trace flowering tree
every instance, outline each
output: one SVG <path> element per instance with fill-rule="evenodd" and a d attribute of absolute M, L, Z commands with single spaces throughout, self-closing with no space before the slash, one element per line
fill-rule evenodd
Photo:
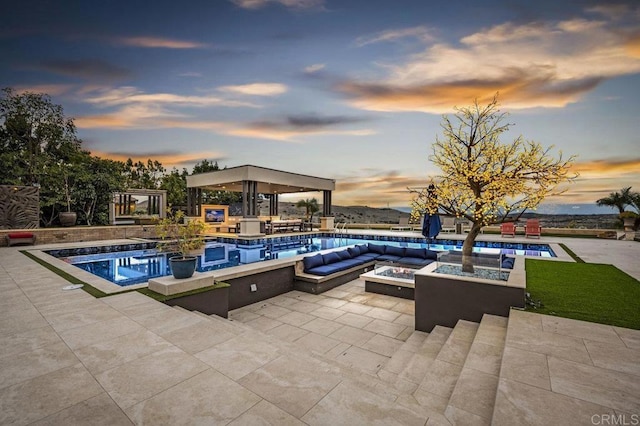
<path fill-rule="evenodd" d="M 443 173 L 435 178 L 435 189 L 418 190 L 412 204 L 414 217 L 426 212 L 433 214 L 439 211 L 467 219 L 473 224 L 463 244 L 462 271 L 473 272 L 472 255 L 473 245 L 483 226 L 516 220 L 528 209 L 534 209 L 546 196 L 562 193 L 553 191 L 561 182 L 573 180 L 577 175 L 569 176 L 570 169 L 574 156 L 564 161 L 560 152 L 558 160 L 550 155 L 550 148 L 544 148 L 538 143 L 525 140 L 521 135 L 510 143 L 504 144 L 499 141 L 500 135 L 509 129 L 510 124 L 502 122 L 508 114 L 499 111 L 497 94 L 487 106 L 479 105 L 477 99 L 471 107 L 457 108 L 453 118 L 443 116 L 443 137 L 437 136 L 430 159 Z"/>

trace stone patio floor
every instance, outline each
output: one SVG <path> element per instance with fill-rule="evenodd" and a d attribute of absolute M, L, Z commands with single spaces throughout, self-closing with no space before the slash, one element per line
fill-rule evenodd
<path fill-rule="evenodd" d="M 84 291 L 61 291 L 68 282 L 28 259 L 15 248 L 0 248 L 0 424 L 96 424 L 115 425 L 148 424 L 442 424 L 452 423 L 499 424 L 594 424 L 607 415 L 622 416 L 629 421 L 640 417 L 640 331 L 513 311 L 507 327 L 499 379 L 494 386 L 496 397 L 492 416 L 481 418 L 459 409 L 454 416 L 407 402 L 407 396 L 413 392 L 382 376 L 391 360 L 413 335 L 413 301 L 364 293 L 364 283 L 358 279 L 318 296 L 295 291 L 230 312 L 230 322 L 169 307 L 135 292 L 95 300 Z M 611 263 L 640 280 L 640 243 L 557 238 L 588 262 Z"/>

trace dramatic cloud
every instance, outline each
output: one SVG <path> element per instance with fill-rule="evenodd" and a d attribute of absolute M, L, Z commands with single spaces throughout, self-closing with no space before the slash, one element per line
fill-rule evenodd
<path fill-rule="evenodd" d="M 631 186 L 635 188 L 640 180 L 640 157 L 633 157 L 625 159 L 607 159 L 592 161 L 578 162 L 574 164 L 573 170 L 579 172 L 580 175 L 573 184 L 566 184 L 562 186 L 568 191 L 558 196 L 550 197 L 547 201 L 551 202 L 568 203 L 594 203 L 597 199 L 608 196 L 612 192 L 618 191 L 620 188 Z"/>
<path fill-rule="evenodd" d="M 522 25 L 511 23 L 497 25 L 462 38 L 458 45 L 435 43 L 422 52 L 409 57 L 407 61 L 398 65 L 382 65 L 387 77 L 375 81 L 349 80 L 336 84 L 335 88 L 349 97 L 353 106 L 363 109 L 379 111 L 421 111 L 431 113 L 449 112 L 454 105 L 466 105 L 475 98 L 488 99 L 499 90 L 502 104 L 509 108 L 560 107 L 579 101 L 581 97 L 606 79 L 640 72 L 640 37 L 628 30 L 636 27 L 597 20 L 571 19 L 552 23 L 539 22 Z M 394 37 L 391 31 L 387 37 Z"/>
<path fill-rule="evenodd" d="M 190 49 L 205 48 L 209 45 L 202 43 L 188 41 L 169 39 L 157 37 L 121 37 L 116 40 L 117 43 L 128 46 L 150 48 L 182 49 Z"/>
<path fill-rule="evenodd" d="M 68 77 L 73 77 L 88 81 L 98 81 L 105 82 L 116 81 L 126 79 L 131 76 L 131 72 L 125 69 L 98 59 L 86 59 L 82 60 L 55 60 L 45 61 L 39 64 L 39 68 L 52 73 L 62 75 Z"/>
<path fill-rule="evenodd" d="M 256 96 L 276 96 L 287 92 L 288 89 L 286 85 L 277 83 L 254 83 L 252 84 L 224 86 L 218 88 L 219 91 L 236 94 Z"/>
<path fill-rule="evenodd" d="M 145 104 L 153 106 L 162 105 L 177 105 L 197 107 L 214 106 L 239 107 L 259 107 L 251 103 L 225 99 L 215 96 L 199 96 L 179 95 L 167 93 L 145 93 L 133 87 L 124 86 L 114 89 L 100 90 L 93 94 L 86 97 L 84 101 L 91 104 L 95 104 L 99 106 L 111 106 L 137 104 Z"/>
<path fill-rule="evenodd" d="M 241 107 L 260 108 L 252 103 L 226 99 L 216 96 L 199 96 L 179 95 L 167 93 L 145 93 L 133 87 L 121 87 L 114 89 L 100 89 L 91 91 L 83 97 L 83 101 L 98 108 L 115 110 L 106 113 L 89 115 L 78 117 L 75 121 L 79 128 L 111 128 L 116 129 L 135 128 L 139 129 L 162 128 L 179 128 L 209 130 L 218 130 L 223 126 L 219 123 L 211 121 L 204 122 L 193 117 L 192 108 L 229 107 Z"/>
<path fill-rule="evenodd" d="M 361 47 L 370 44 L 382 42 L 391 42 L 410 37 L 411 38 L 416 38 L 424 42 L 432 41 L 432 37 L 429 33 L 429 30 L 423 26 L 417 26 L 411 28 L 387 30 L 371 35 L 357 38 L 355 42 L 356 46 Z"/>
<path fill-rule="evenodd" d="M 424 176 L 408 176 L 396 171 L 383 171 L 385 172 L 360 170 L 360 174 L 340 177 L 336 181 L 336 189 L 333 196 L 333 202 L 337 205 L 364 205 L 372 207 L 401 206 L 408 206 L 412 198 L 411 193 L 406 188 L 424 186 L 425 182 Z"/>
<path fill-rule="evenodd" d="M 300 9 L 304 9 L 321 8 L 324 4 L 324 0 L 231 0 L 233 3 L 242 8 L 249 9 L 259 9 L 269 4 L 276 3 L 291 8 Z"/>
<path fill-rule="evenodd" d="M 614 177 L 618 177 L 622 175 L 632 174 L 640 176 L 640 158 L 627 158 L 629 159 L 600 160 L 585 162 L 579 162 L 574 165 L 574 169 L 584 178 L 588 176 L 594 176 L 602 177 L 607 176 Z"/>

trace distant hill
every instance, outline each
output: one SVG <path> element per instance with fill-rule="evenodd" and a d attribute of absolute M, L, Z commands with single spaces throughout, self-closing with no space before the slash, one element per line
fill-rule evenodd
<path fill-rule="evenodd" d="M 572 214 L 544 214 L 537 212 L 526 212 L 522 219 L 531 218 L 538 218 L 543 227 L 565 228 L 614 229 L 618 220 L 616 214 L 577 214 L 578 211 L 587 211 L 587 209 L 573 209 L 569 206 L 558 211 L 576 212 Z M 402 217 L 406 218 L 410 217 L 409 208 L 404 211 L 394 208 L 377 208 L 365 206 L 333 206 L 332 210 L 337 222 L 364 223 L 397 224 Z M 279 213 L 282 218 L 303 218 L 305 214 L 304 209 L 295 207 L 295 203 L 279 202 Z M 259 201 L 260 215 L 268 216 L 269 211 L 269 201 Z M 230 215 L 241 215 L 241 204 L 230 205 Z M 320 213 L 315 213 L 314 217 L 317 222 Z M 549 211 L 541 208 L 540 211 Z"/>

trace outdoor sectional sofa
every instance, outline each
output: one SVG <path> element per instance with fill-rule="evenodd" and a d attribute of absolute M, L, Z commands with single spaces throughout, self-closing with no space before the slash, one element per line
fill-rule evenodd
<path fill-rule="evenodd" d="M 316 294 L 323 292 L 357 278 L 362 273 L 377 262 L 392 262 L 420 268 L 429 264 L 437 259 L 437 252 L 421 248 L 413 248 L 367 243 L 369 244 L 358 245 L 337 251 L 304 257 L 296 266 L 296 289 Z"/>

